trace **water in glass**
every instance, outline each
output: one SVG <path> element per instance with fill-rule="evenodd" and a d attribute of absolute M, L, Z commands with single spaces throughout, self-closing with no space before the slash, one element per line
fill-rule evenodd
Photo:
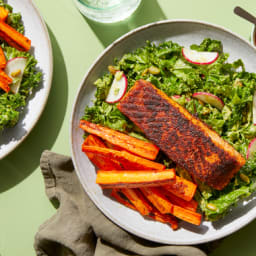
<path fill-rule="evenodd" d="M 74 0 L 76 5 L 82 14 L 83 14 L 88 18 L 94 20 L 98 22 L 108 23 L 117 22 L 123 20 L 127 18 L 136 10 L 139 5 L 141 1 L 142 0 Z"/>

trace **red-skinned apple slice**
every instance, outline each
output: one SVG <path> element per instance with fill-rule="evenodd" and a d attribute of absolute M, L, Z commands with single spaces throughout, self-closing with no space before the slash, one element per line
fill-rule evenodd
<path fill-rule="evenodd" d="M 253 101 L 253 107 L 252 111 L 253 115 L 253 124 L 256 125 L 256 91 L 254 92 Z"/>
<path fill-rule="evenodd" d="M 248 159 L 255 153 L 256 149 L 256 138 L 254 138 L 254 140 L 253 138 L 249 144 L 247 151 L 246 158 Z"/>
<path fill-rule="evenodd" d="M 25 68 L 26 67 L 27 59 L 26 57 L 17 57 L 9 60 L 7 63 L 4 71 L 9 77 L 13 79 L 13 83 L 10 86 L 11 91 L 15 94 L 18 93 L 22 79 Z"/>
<path fill-rule="evenodd" d="M 195 93 L 191 96 L 193 97 L 200 100 L 205 103 L 207 103 L 219 109 L 219 111 L 220 109 L 221 111 L 224 106 L 224 102 L 218 97 L 210 93 L 204 92 L 199 92 Z"/>
<path fill-rule="evenodd" d="M 216 61 L 219 55 L 219 53 L 217 52 L 201 52 L 193 50 L 186 48 L 182 48 L 182 53 L 185 59 L 189 62 L 194 64 L 205 65 L 210 64 Z"/>
<path fill-rule="evenodd" d="M 113 81 L 106 99 L 106 102 L 111 103 L 115 103 L 121 100 L 123 96 L 124 96 L 127 89 L 127 86 L 128 84 L 126 76 L 120 71 L 118 71 L 117 73 L 116 71 L 115 77 Z"/>

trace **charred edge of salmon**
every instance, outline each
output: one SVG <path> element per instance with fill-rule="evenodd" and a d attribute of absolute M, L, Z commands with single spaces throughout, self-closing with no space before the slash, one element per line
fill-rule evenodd
<path fill-rule="evenodd" d="M 184 108 L 150 83 L 143 80 L 138 80 L 120 102 L 117 106 L 120 111 L 131 119 L 146 135 L 150 140 L 154 143 L 174 161 L 188 171 L 195 177 L 213 187 L 219 190 L 223 189 L 244 164 L 246 160 L 232 146 L 225 141 L 214 131 L 197 118 L 193 116 Z M 193 160 L 187 158 L 199 157 Z M 197 141 L 192 144 L 196 138 Z M 182 139 L 179 138 L 181 135 Z M 198 141 L 201 143 L 197 144 Z"/>

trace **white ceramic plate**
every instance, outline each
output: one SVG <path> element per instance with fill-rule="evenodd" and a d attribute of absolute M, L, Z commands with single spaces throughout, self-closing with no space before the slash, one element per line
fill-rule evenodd
<path fill-rule="evenodd" d="M 144 45 L 146 40 L 154 41 L 156 43 L 162 42 L 166 40 L 172 40 L 184 46 L 188 47 L 192 44 L 201 42 L 204 38 L 209 37 L 223 41 L 224 51 L 230 54 L 229 61 L 233 61 L 239 58 L 243 59 L 247 71 L 251 72 L 256 71 L 256 52 L 254 47 L 248 42 L 224 28 L 203 22 L 187 20 L 173 20 L 171 21 L 164 21 L 151 24 L 141 27 L 125 35 L 116 41 L 111 45 L 99 56 L 83 79 L 75 101 L 71 123 L 71 133 L 72 155 L 78 176 L 86 192 L 102 212 L 114 222 L 128 231 L 141 237 L 154 241 L 169 244 L 196 244 L 211 241 L 225 236 L 239 229 L 253 220 L 256 216 L 256 202 L 253 198 L 248 202 L 242 202 L 236 207 L 224 219 L 214 223 L 203 221 L 200 228 L 182 221 L 180 230 L 173 231 L 168 225 L 153 221 L 144 218 L 138 213 L 121 205 L 109 197 L 99 186 L 95 184 L 96 175 L 93 166 L 81 150 L 81 145 L 83 141 L 83 131 L 78 128 L 80 119 L 83 115 L 85 106 L 89 104 L 91 105 L 95 89 L 93 82 L 107 70 L 107 66 L 113 63 L 113 59 Z"/>
<path fill-rule="evenodd" d="M 256 45 L 256 26 L 253 26 L 251 34 L 251 42 L 255 47 Z"/>
<path fill-rule="evenodd" d="M 34 55 L 38 62 L 37 67 L 43 74 L 42 81 L 38 88 L 37 87 L 28 99 L 27 104 L 20 116 L 20 119 L 18 123 L 15 127 L 5 129 L 0 136 L 0 159 L 4 158 L 8 154 L 12 151 L 24 140 L 35 125 L 39 118 L 44 108 L 47 101 L 51 86 L 53 65 L 51 44 L 46 26 L 40 14 L 31 0 L 8 0 L 8 2 L 13 8 L 13 12 L 20 12 L 22 16 L 22 20 L 25 28 L 25 35 L 32 40 L 31 41 L 32 46 L 30 52 Z"/>

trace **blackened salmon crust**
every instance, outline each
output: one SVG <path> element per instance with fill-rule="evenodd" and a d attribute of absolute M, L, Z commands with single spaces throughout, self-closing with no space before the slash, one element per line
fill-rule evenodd
<path fill-rule="evenodd" d="M 219 190 L 223 189 L 234 175 L 245 163 L 245 159 L 230 145 L 225 141 L 215 132 L 198 119 L 190 114 L 189 112 L 150 83 L 143 80 L 138 80 L 118 105 L 118 109 L 139 127 L 153 143 L 159 147 L 171 159 L 180 166 L 189 171 L 192 176 Z"/>

